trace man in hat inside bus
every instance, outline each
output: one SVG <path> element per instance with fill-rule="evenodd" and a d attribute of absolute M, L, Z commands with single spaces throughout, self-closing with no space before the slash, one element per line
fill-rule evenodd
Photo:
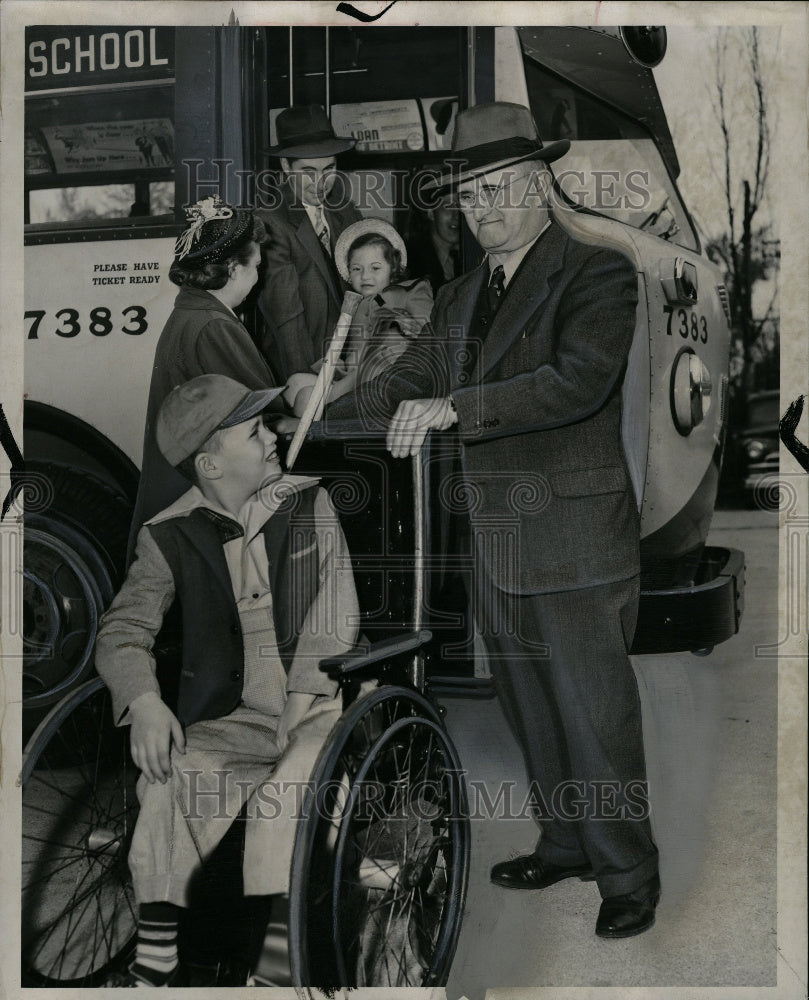
<path fill-rule="evenodd" d="M 337 322 L 345 288 L 334 262 L 335 243 L 344 229 L 361 218 L 337 172 L 336 156 L 354 147 L 354 139 L 335 135 L 324 109 L 317 105 L 287 107 L 276 117 L 277 143 L 266 151 L 280 159 L 282 181 L 270 206 L 256 212 L 264 222 L 268 235 L 265 276 L 258 301 L 266 328 L 260 345 L 278 380 L 285 382 L 292 373 L 307 371 L 323 357 Z"/>
<path fill-rule="evenodd" d="M 482 634 L 499 699 L 524 756 L 540 836 L 532 853 L 494 864 L 490 877 L 498 887 L 539 890 L 570 877 L 596 880 L 602 899 L 595 932 L 605 938 L 628 937 L 652 927 L 660 891 L 658 856 L 648 817 L 645 764 L 637 683 L 629 657 L 639 601 L 639 516 L 621 440 L 621 387 L 635 326 L 637 279 L 633 266 L 616 250 L 582 244 L 569 235 L 550 211 L 551 175 L 547 165 L 568 151 L 568 139 L 543 146 L 528 108 L 497 101 L 460 112 L 452 145 L 452 170 L 437 180 L 439 190 L 452 190 L 468 226 L 487 256 L 479 267 L 440 289 L 432 318 L 435 340 L 419 339 L 386 375 L 383 388 L 372 384 L 356 393 L 353 404 L 370 425 L 386 426 L 388 448 L 396 458 L 415 454 L 428 431 L 458 427 L 463 475 L 477 497 L 470 516 L 474 547 L 476 625 Z M 328 410 L 329 418 L 353 415 L 342 400 Z"/>

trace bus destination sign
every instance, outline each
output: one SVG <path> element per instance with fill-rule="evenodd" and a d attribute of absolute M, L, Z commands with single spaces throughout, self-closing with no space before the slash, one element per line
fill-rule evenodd
<path fill-rule="evenodd" d="M 68 88 L 172 79 L 174 74 L 174 27 L 134 27 L 36 26 L 26 28 L 26 93 Z"/>

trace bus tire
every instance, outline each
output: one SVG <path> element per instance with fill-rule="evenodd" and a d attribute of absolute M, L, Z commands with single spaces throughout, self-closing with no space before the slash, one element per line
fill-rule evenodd
<path fill-rule="evenodd" d="M 23 548 L 24 555 L 22 609 L 24 730 L 37 723 L 46 709 L 91 675 L 98 621 L 114 595 L 124 576 L 127 538 L 133 508 L 129 500 L 86 471 L 45 461 L 26 464 L 26 481 Z"/>

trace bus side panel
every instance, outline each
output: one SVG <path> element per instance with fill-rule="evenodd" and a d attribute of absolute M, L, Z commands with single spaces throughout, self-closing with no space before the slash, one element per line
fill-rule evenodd
<path fill-rule="evenodd" d="M 48 404 L 81 419 L 105 434 L 140 467 L 148 390 L 156 345 L 178 290 L 167 278 L 173 255 L 173 239 L 145 239 L 137 240 L 32 246 L 25 249 L 25 398 Z"/>

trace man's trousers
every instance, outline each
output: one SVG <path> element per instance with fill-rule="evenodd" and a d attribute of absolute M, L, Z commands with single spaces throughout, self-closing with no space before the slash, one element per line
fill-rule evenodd
<path fill-rule="evenodd" d="M 525 758 L 535 816 L 542 832 L 535 852 L 542 860 L 558 866 L 592 865 L 602 898 L 634 891 L 658 871 L 658 853 L 651 834 L 638 686 L 628 654 L 637 620 L 639 578 L 579 590 L 529 595 L 509 595 L 491 584 L 478 570 L 475 617 L 484 640 L 499 700 Z"/>

